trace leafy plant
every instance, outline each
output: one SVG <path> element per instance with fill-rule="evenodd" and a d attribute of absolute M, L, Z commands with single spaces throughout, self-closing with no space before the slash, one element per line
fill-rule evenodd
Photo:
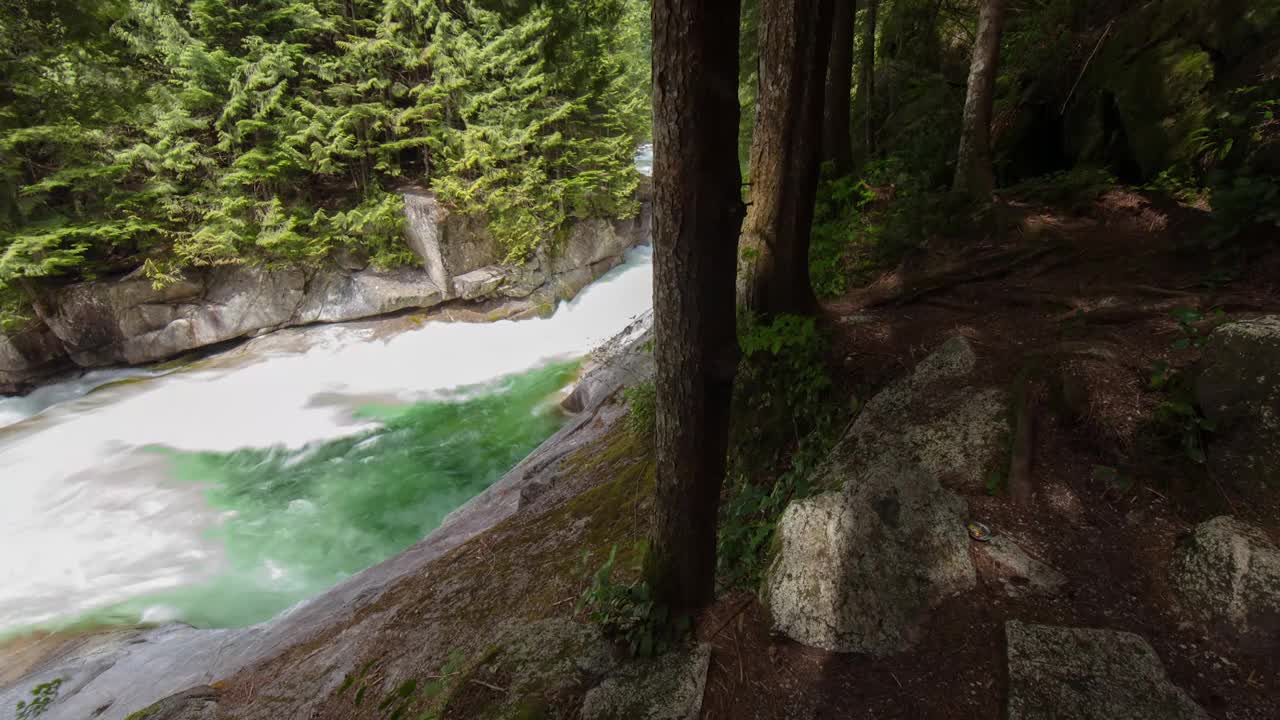
<path fill-rule="evenodd" d="M 628 431 L 638 438 L 648 438 L 654 434 L 656 427 L 656 392 L 655 385 L 652 379 L 629 387 L 624 390 L 624 397 L 628 407 L 627 425 Z"/>
<path fill-rule="evenodd" d="M 1117 186 L 1120 182 L 1106 169 L 1087 166 L 1082 166 L 1029 179 L 1011 187 L 1006 191 L 1011 195 L 1028 200 L 1054 205 L 1060 205 L 1092 200 L 1107 190 Z"/>
<path fill-rule="evenodd" d="M 1193 383 L 1187 372 L 1173 369 L 1167 362 L 1161 361 L 1153 364 L 1148 384 L 1151 390 L 1165 393 L 1165 398 L 1156 409 L 1156 421 L 1176 440 L 1187 458 L 1198 464 L 1204 464 L 1209 436 L 1217 430 L 1215 424 L 1206 418 L 1196 404 Z M 1199 311 L 1189 308 L 1179 308 L 1170 313 L 1178 321 L 1179 335 L 1171 344 L 1173 350 L 1203 349 L 1211 337 L 1201 332 L 1198 325 L 1206 316 Z M 1211 317 L 1221 318 L 1226 314 L 1220 309 L 1211 312 Z"/>
<path fill-rule="evenodd" d="M 824 362 L 826 343 L 812 318 L 782 315 L 767 321 L 745 316 L 740 323 L 740 344 L 743 354 L 735 393 L 729 480 L 725 488 L 718 529 L 718 571 L 721 582 L 729 587 L 757 585 L 765 568 L 779 518 L 789 502 L 818 490 L 810 481 L 814 470 L 825 460 L 843 416 Z"/>
<path fill-rule="evenodd" d="M 345 245 L 362 250 L 377 267 L 413 262 L 405 242 L 402 185 L 429 186 L 451 210 L 482 214 L 512 260 L 525 257 L 577 216 L 626 216 L 636 211 L 633 148 L 649 135 L 647 13 L 641 0 L 585 0 L 571 8 L 553 3 L 494 4 L 477 0 L 352 0 L 340 4 L 242 0 L 127 0 L 85 3 L 20 1 L 0 29 L 0 46 L 6 50 L 5 94 L 0 104 L 0 292 L 13 291 L 26 278 L 130 271 L 141 266 L 157 284 L 173 282 L 185 267 L 241 263 L 314 264 Z"/>
<path fill-rule="evenodd" d="M 600 626 L 605 636 L 623 642 L 631 656 L 651 657 L 663 654 L 686 635 L 692 624 L 687 616 L 672 618 L 666 606 L 656 602 L 647 583 L 641 580 L 624 583 L 616 582 L 613 578 L 617 560 L 617 545 L 611 548 L 608 560 L 592 574 L 590 585 L 584 591 L 578 603 L 579 612 L 585 608 L 591 621 Z"/>
<path fill-rule="evenodd" d="M 37 685 L 31 691 L 32 700 L 28 701 L 19 701 L 16 705 L 16 720 L 33 720 L 43 715 L 57 698 L 63 679 L 59 678 Z"/>
<path fill-rule="evenodd" d="M 818 192 L 809 252 L 809 273 L 815 293 L 822 298 L 838 296 L 847 289 L 850 272 L 850 254 L 865 222 L 864 210 L 875 197 L 874 191 L 865 182 L 849 177 L 824 181 Z"/>

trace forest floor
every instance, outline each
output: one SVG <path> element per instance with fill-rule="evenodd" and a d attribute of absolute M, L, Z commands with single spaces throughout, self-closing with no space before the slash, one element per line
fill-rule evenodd
<path fill-rule="evenodd" d="M 1114 190 L 1068 212 L 1006 199 L 997 208 L 1004 233 L 976 233 L 939 243 L 898 269 L 825 305 L 826 319 L 835 339 L 832 362 L 853 397 L 904 374 L 951 336 L 964 335 L 980 355 L 975 383 L 1011 389 L 1024 377 L 1034 422 L 1030 502 L 1019 505 L 1002 492 L 967 496 L 971 515 L 1067 576 L 1068 584 L 1056 597 L 1007 597 L 992 568 L 975 552 L 978 588 L 940 604 L 926 623 L 922 641 L 909 652 L 886 658 L 828 653 L 771 634 L 768 612 L 747 592 L 722 598 L 699 625 L 715 633 L 703 720 L 763 718 L 1002 718 L 1007 688 L 1004 622 L 1008 620 L 1131 631 L 1151 642 L 1171 677 L 1215 718 L 1280 718 L 1280 656 L 1246 653 L 1232 639 L 1209 635 L 1178 612 L 1167 575 L 1176 542 L 1201 521 L 1230 513 L 1280 538 L 1280 498 L 1244 498 L 1217 484 L 1183 453 L 1156 415 L 1164 395 L 1147 387 L 1154 367 L 1163 362 L 1176 370 L 1196 361 L 1197 348 L 1174 349 L 1191 328 L 1202 335 L 1215 322 L 1280 310 L 1280 245 L 1231 273 L 1217 272 L 1207 251 L 1187 251 L 1205 231 L 1206 213 L 1134 191 Z M 1055 392 L 1062 367 L 1082 370 L 1090 401 L 1084 417 L 1064 412 Z M 1182 309 L 1196 311 L 1185 328 L 1172 314 Z"/>

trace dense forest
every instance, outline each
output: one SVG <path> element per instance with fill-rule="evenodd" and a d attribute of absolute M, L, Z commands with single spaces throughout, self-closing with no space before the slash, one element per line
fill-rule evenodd
<path fill-rule="evenodd" d="M 412 0 L 252 0 L 17 0 L 0 17 L 0 51 L 5 66 L 0 86 L 0 293 L 10 320 L 21 315 L 23 282 L 51 276 L 87 277 L 144 267 L 158 284 L 179 276 L 184 267 L 233 263 L 312 263 L 343 245 L 369 254 L 376 266 L 394 266 L 412 259 L 401 239 L 403 185 L 427 186 L 461 212 L 483 214 L 513 260 L 521 258 L 571 216 L 622 216 L 634 211 L 635 145 L 648 136 L 647 4 L 633 0 L 594 0 L 568 7 L 561 3 Z"/>
<path fill-rule="evenodd" d="M 329 718 L 955 718 L 1280 718 L 1280 33 L 1280 0 L 9 0 L 0 44 L 0 328 L 37 379 L 124 361 L 96 354 L 102 335 L 153 345 L 176 334 L 204 350 L 289 327 L 276 317 L 220 335 L 191 332 L 192 306 L 285 291 L 255 275 L 259 266 L 291 272 L 325 303 L 349 286 L 305 281 L 299 266 L 432 297 L 371 307 L 348 340 L 363 351 L 352 366 L 326 366 L 294 394 L 309 412 L 358 401 L 352 419 L 394 412 L 366 402 L 410 395 L 425 356 L 476 366 L 535 346 L 558 333 L 530 318 L 590 325 L 559 302 L 616 268 L 644 281 L 605 296 L 627 325 L 583 360 L 575 389 L 540 405 L 561 429 L 412 548 L 240 636 L 193 635 L 192 674 L 174 678 L 154 670 L 178 656 L 149 646 L 116 651 L 134 672 L 98 672 L 62 706 L 110 712 L 272 720 L 284 713 Z M 416 261 L 405 241 L 404 192 L 426 188 L 450 210 L 482 219 L 505 253 L 502 267 L 488 254 L 460 275 L 492 292 L 441 296 L 434 280 L 380 271 Z M 584 249 L 580 281 L 534 298 L 518 279 L 558 243 L 615 245 L 606 258 Z M 196 283 L 170 298 L 155 293 L 239 264 L 252 272 L 213 299 Z M 446 327 L 470 330 L 386 359 L 380 339 Z M 58 658 L 22 702 L 54 702 L 65 672 Z M 374 490 L 382 478 L 343 471 L 334 486 Z M 388 387 L 347 397 L 353 376 L 385 376 Z M 95 301 L 126 281 L 142 289 L 119 306 Z M 490 432 L 517 435 L 481 412 L 457 411 Z M 347 452 L 346 446 L 297 461 L 305 471 Z M 397 450 L 361 440 L 359 463 Z M 419 442 L 404 485 L 420 485 Z M 85 402 L 85 414 L 110 406 L 109 391 Z M 275 485 L 298 511 L 287 473 Z M 652 142 L 652 178 L 636 169 Z M 363 256 L 356 270 L 337 261 L 348 250 Z M 166 349 L 129 363 L 179 357 Z"/>

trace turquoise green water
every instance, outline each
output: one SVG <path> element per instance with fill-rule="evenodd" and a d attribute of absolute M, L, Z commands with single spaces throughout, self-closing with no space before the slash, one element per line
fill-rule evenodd
<path fill-rule="evenodd" d="M 151 594 L 94 614 L 95 622 L 124 622 L 159 608 L 198 627 L 236 627 L 262 621 L 413 544 L 439 525 L 446 515 L 488 487 L 560 427 L 564 417 L 555 402 L 555 393 L 572 380 L 578 365 L 561 363 L 460 393 L 455 398 L 403 407 L 366 406 L 356 414 L 382 422 L 380 429 L 297 452 L 277 450 L 244 450 L 228 453 L 180 453 L 158 450 L 171 455 L 176 479 L 203 486 L 208 503 L 225 517 L 208 538 L 224 552 L 224 567 L 211 579 Z"/>

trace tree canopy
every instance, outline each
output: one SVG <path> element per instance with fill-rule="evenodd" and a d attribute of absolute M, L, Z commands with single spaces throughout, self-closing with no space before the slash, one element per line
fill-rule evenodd
<path fill-rule="evenodd" d="M 12 0 L 0 26 L 0 295 L 34 277 L 128 271 L 142 265 L 160 283 L 191 266 L 246 262 L 313 263 L 339 246 L 357 246 L 383 267 L 412 260 L 401 241 L 401 185 L 426 185 L 461 212 L 483 214 L 514 260 L 525 256 L 570 217 L 631 213 L 637 177 L 631 164 L 636 143 L 648 137 L 647 1 L 593 0 L 568 7 L 555 2 L 489 3 L 473 0 Z"/>

